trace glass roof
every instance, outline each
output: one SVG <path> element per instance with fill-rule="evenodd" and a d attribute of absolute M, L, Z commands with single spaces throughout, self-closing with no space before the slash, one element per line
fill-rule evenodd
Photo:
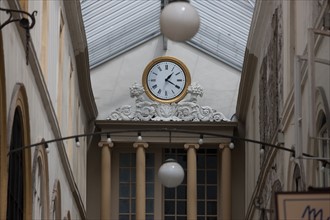
<path fill-rule="evenodd" d="M 161 0 L 82 0 L 81 5 L 88 45 L 90 68 L 95 67 L 155 37 L 160 35 L 159 18 L 161 11 Z M 196 9 L 200 15 L 201 21 L 199 32 L 187 43 L 192 46 L 199 49 L 236 69 L 241 70 L 243 62 L 245 49 L 254 8 L 255 0 L 190 0 L 190 2 Z"/>

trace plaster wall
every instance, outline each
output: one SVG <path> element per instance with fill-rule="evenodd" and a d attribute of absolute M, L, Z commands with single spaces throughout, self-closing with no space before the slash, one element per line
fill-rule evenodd
<path fill-rule="evenodd" d="M 169 40 L 167 50 L 163 50 L 163 41 L 161 35 L 144 44 L 91 70 L 91 75 L 93 90 L 99 112 L 98 119 L 106 119 L 109 114 L 114 110 L 124 105 L 129 105 L 134 106 L 135 99 L 130 98 L 129 89 L 135 82 L 142 84 L 142 76 L 144 69 L 150 61 L 159 56 L 173 56 L 179 59 L 185 63 L 189 70 L 193 81 L 199 84 L 204 88 L 204 96 L 198 98 L 198 104 L 205 106 L 209 106 L 224 114 L 229 120 L 235 112 L 237 94 L 240 78 L 240 72 L 201 52 L 184 43 L 176 43 Z"/>
<path fill-rule="evenodd" d="M 63 65 L 58 66 L 59 34 L 59 30 L 60 12 L 63 8 L 62 1 L 49 1 L 49 31 L 47 35 L 49 38 L 47 49 L 48 68 L 47 71 L 48 78 L 44 77 L 46 75 L 39 69 L 31 69 L 31 65 L 26 66 L 25 51 L 25 47 L 17 31 L 21 28 L 12 23 L 4 27 L 2 31 L 4 55 L 4 65 L 6 92 L 6 113 L 8 119 L 9 113 L 14 110 L 9 108 L 12 98 L 14 88 L 17 83 L 24 85 L 27 95 L 29 110 L 30 136 L 31 144 L 39 142 L 43 139 L 47 140 L 51 140 L 57 137 L 54 130 L 59 129 L 60 135 L 67 136 L 74 134 L 85 133 L 86 118 L 84 109 L 80 104 L 81 99 L 78 85 L 75 58 L 67 25 L 64 30 Z M 51 201 L 55 179 L 58 179 L 61 185 L 62 216 L 64 216 L 70 209 L 71 219 L 77 219 L 82 217 L 72 191 L 72 187 L 65 169 L 68 169 L 67 165 L 64 165 L 58 150 L 59 145 L 50 142 L 48 158 L 49 166 L 49 197 Z M 80 139 L 81 144 L 81 148 L 76 148 L 73 140 L 64 141 L 64 145 L 67 152 L 66 158 L 68 159 L 72 173 L 74 180 L 84 204 L 86 204 L 86 166 L 87 162 L 86 153 L 87 152 L 86 139 Z M 38 10 L 35 29 L 31 30 L 31 43 L 33 51 L 30 50 L 30 61 L 37 58 L 37 63 L 40 64 L 41 44 L 41 25 L 43 17 L 42 8 L 42 1 L 29 1 L 29 11 Z M 63 95 L 60 103 L 57 99 L 57 95 L 59 86 L 58 75 L 59 67 L 63 72 L 62 93 Z M 74 87 L 74 93 L 72 102 L 74 114 L 70 117 L 68 112 L 69 106 L 69 94 L 70 86 Z M 8 16 L 6 13 L 0 13 L 0 23 L 4 22 Z M 10 8 L 6 1 L 0 1 L 0 7 Z M 71 72 L 74 81 L 71 86 L 68 84 Z M 45 102 L 43 99 L 43 91 L 49 99 Z M 55 116 L 55 121 L 49 121 L 49 115 Z M 68 21 L 63 10 L 64 24 Z M 57 118 L 59 109 L 63 117 Z M 35 148 L 31 148 L 31 155 L 34 154 Z M 38 80 L 38 74 L 41 74 L 41 81 Z M 45 90 L 39 89 L 44 86 Z M 71 66 L 73 71 L 70 72 Z"/>
<path fill-rule="evenodd" d="M 283 104 L 283 109 L 279 108 L 279 132 L 283 134 L 284 147 L 289 149 L 296 144 L 296 138 L 294 110 L 297 107 L 294 99 L 294 55 L 307 56 L 307 44 L 308 28 L 320 28 L 322 15 L 321 12 L 322 5 L 326 5 L 328 1 L 262 1 L 257 3 L 255 15 L 251 28 L 248 44 L 249 51 L 258 58 L 254 74 L 250 75 L 254 77 L 246 77 L 247 81 L 241 82 L 241 87 L 253 81 L 252 86 L 248 93 L 240 94 L 238 96 L 250 96 L 246 117 L 240 120 L 245 122 L 244 128 L 246 132 L 246 138 L 248 138 L 260 140 L 260 120 L 259 116 L 262 107 L 259 99 L 261 92 L 259 87 L 260 75 L 263 59 L 268 55 L 269 47 L 273 33 L 271 27 L 273 17 L 276 9 L 281 9 L 283 14 L 278 18 L 283 20 L 283 33 L 281 56 L 282 62 L 277 67 L 278 72 L 283 73 L 284 84 L 278 84 L 283 90 L 283 96 L 279 96 L 279 101 Z M 279 179 L 283 191 L 288 191 L 295 190 L 293 175 L 294 166 L 297 164 L 300 166 L 304 190 L 312 183 L 317 183 L 313 179 L 320 174 L 315 174 L 316 170 L 310 168 L 311 163 L 306 160 L 301 160 L 289 161 L 290 153 L 278 150 L 273 158 L 268 158 L 269 160 L 262 164 L 257 158 L 261 160 L 264 157 L 249 144 L 246 144 L 246 219 L 271 218 L 269 212 L 266 217 L 261 217 L 261 211 L 255 205 L 255 198 L 262 198 L 263 202 L 260 208 L 274 209 L 270 203 L 272 195 L 272 184 Z M 311 126 L 317 122 L 311 122 L 310 118 L 312 106 L 318 106 L 318 103 L 311 103 L 309 83 L 308 68 L 306 61 L 299 61 L 301 73 L 302 118 L 301 122 L 302 128 L 302 151 L 305 153 L 315 152 L 316 145 L 311 141 L 310 133 Z M 330 65 L 315 62 L 315 88 L 321 87 L 325 92 L 325 102 L 329 103 L 330 94 L 329 89 L 330 77 L 329 79 Z M 315 57 L 330 61 L 330 37 L 316 38 L 315 49 Z M 273 135 L 272 143 L 278 143 L 281 139 L 276 132 Z M 258 173 L 262 173 L 266 177 L 261 178 Z M 272 169 L 276 164 L 276 170 Z M 255 146 L 259 149 L 262 146 Z M 329 120 L 329 115 L 327 115 L 327 120 Z M 267 57 L 268 60 L 273 57 Z"/>
<path fill-rule="evenodd" d="M 25 54 L 21 44 L 11 43 L 13 44 L 4 44 L 4 54 L 10 54 L 10 56 L 5 56 L 6 90 L 7 88 L 7 117 L 9 112 L 14 110 L 9 109 L 11 98 L 16 83 L 21 83 L 25 86 L 28 98 L 29 108 L 31 144 L 39 142 L 44 138 L 46 140 L 50 140 L 55 138 L 50 124 L 46 115 L 45 109 L 42 102 L 30 68 L 26 68 L 25 61 Z M 49 160 L 49 198 L 52 198 L 52 190 L 55 179 L 57 179 L 61 182 L 62 196 L 62 211 L 70 209 L 73 216 L 77 216 L 78 211 L 74 204 L 73 198 L 70 197 L 71 191 L 66 179 L 60 158 L 58 154 L 57 145 L 53 143 L 54 144 L 49 144 L 50 153 L 48 154 Z M 8 30 L 13 28 L 8 26 L 6 33 L 3 33 L 4 42 L 10 42 L 10 38 L 15 42 L 20 42 L 17 38 L 17 34 L 14 34 L 15 30 Z M 31 147 L 31 154 L 33 155 L 35 149 Z M 33 159 L 31 158 L 31 164 Z"/>

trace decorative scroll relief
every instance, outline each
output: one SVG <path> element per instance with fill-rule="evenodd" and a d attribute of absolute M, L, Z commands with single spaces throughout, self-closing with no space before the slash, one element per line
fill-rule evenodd
<path fill-rule="evenodd" d="M 131 98 L 135 98 L 135 108 L 129 105 L 125 105 L 119 108 L 118 108 L 109 115 L 108 120 L 143 121 L 184 121 L 207 122 L 213 122 L 230 121 L 222 113 L 215 110 L 208 106 L 201 106 L 196 103 L 198 96 L 203 97 L 203 88 L 199 84 L 195 83 L 189 86 L 188 91 L 187 97 L 178 103 L 165 104 L 152 101 L 145 100 L 144 92 L 145 93 L 143 86 L 136 83 L 130 88 L 130 94 Z"/>

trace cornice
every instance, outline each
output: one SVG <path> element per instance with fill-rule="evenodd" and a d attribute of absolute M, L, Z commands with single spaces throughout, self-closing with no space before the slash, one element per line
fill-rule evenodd
<path fill-rule="evenodd" d="M 251 99 L 251 93 L 253 85 L 258 59 L 254 54 L 249 53 L 249 49 L 246 49 L 243 67 L 239 89 L 236 108 L 236 114 L 238 118 L 239 121 L 244 123 L 245 122 L 250 99 Z"/>
<path fill-rule="evenodd" d="M 75 56 L 79 88 L 81 96 L 81 100 L 87 115 L 87 121 L 89 122 L 93 121 L 96 117 L 98 113 L 92 89 L 90 77 L 90 71 L 88 51 L 87 44 L 86 34 L 84 28 L 83 20 L 82 18 L 80 1 L 76 0 L 71 1 L 63 1 L 71 38 L 71 42 L 73 47 Z"/>

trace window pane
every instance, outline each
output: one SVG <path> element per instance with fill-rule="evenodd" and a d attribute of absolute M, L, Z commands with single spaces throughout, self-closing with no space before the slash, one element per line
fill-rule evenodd
<path fill-rule="evenodd" d="M 154 184 L 152 183 L 148 183 L 150 184 L 146 184 L 146 197 L 149 198 L 153 198 L 154 196 Z"/>
<path fill-rule="evenodd" d="M 205 170 L 198 170 L 197 173 L 197 184 L 204 184 L 205 182 Z"/>
<path fill-rule="evenodd" d="M 206 165 L 208 169 L 216 169 L 217 165 L 217 159 L 216 155 L 208 155 L 206 161 Z"/>
<path fill-rule="evenodd" d="M 165 216 L 165 220 L 175 220 L 175 217 L 173 216 Z"/>
<path fill-rule="evenodd" d="M 186 199 L 186 186 L 182 185 L 181 185 L 177 187 L 177 199 Z"/>
<path fill-rule="evenodd" d="M 132 167 L 131 172 L 131 182 L 136 182 L 136 171 L 135 167 Z"/>
<path fill-rule="evenodd" d="M 122 182 L 129 182 L 130 180 L 130 168 L 120 168 L 119 181 Z"/>
<path fill-rule="evenodd" d="M 131 197 L 134 198 L 135 198 L 136 194 L 136 185 L 137 184 L 133 183 L 131 185 Z"/>
<path fill-rule="evenodd" d="M 208 170 L 207 173 L 207 184 L 217 184 L 217 172 L 214 170 Z"/>
<path fill-rule="evenodd" d="M 119 220 L 129 220 L 129 215 L 119 215 Z"/>
<path fill-rule="evenodd" d="M 131 213 L 135 213 L 136 211 L 136 201 L 137 200 L 133 199 L 131 201 Z"/>
<path fill-rule="evenodd" d="M 177 214 L 181 215 L 185 215 L 186 213 L 186 202 L 184 201 L 178 201 L 177 204 Z"/>
<path fill-rule="evenodd" d="M 165 201 L 165 214 L 175 214 L 175 202 L 173 201 Z"/>
<path fill-rule="evenodd" d="M 165 198 L 168 199 L 175 199 L 175 188 L 165 188 Z"/>
<path fill-rule="evenodd" d="M 217 186 L 207 186 L 207 199 L 217 199 Z"/>
<path fill-rule="evenodd" d="M 147 153 L 146 156 L 146 167 L 154 167 L 154 154 L 152 153 Z"/>
<path fill-rule="evenodd" d="M 177 161 L 183 168 L 184 169 L 188 168 L 186 166 L 187 162 L 186 164 L 186 154 L 182 155 L 178 155 L 177 157 Z"/>
<path fill-rule="evenodd" d="M 217 205 L 216 207 L 217 203 L 215 202 L 207 202 L 207 214 L 210 215 L 216 215 L 217 213 Z"/>
<path fill-rule="evenodd" d="M 121 153 L 120 156 L 120 167 L 129 167 L 131 166 L 130 159 L 130 153 Z"/>
<path fill-rule="evenodd" d="M 147 199 L 146 202 L 146 213 L 153 213 L 154 207 L 154 203 L 153 199 Z"/>
<path fill-rule="evenodd" d="M 201 186 L 197 186 L 197 199 L 201 200 L 202 198 L 204 201 L 205 197 L 205 186 L 203 185 Z"/>
<path fill-rule="evenodd" d="M 146 168 L 146 182 L 153 182 L 154 180 L 154 169 L 152 168 Z"/>
<path fill-rule="evenodd" d="M 120 199 L 119 202 L 119 208 L 120 206 L 119 211 L 121 213 L 129 213 L 129 199 Z"/>
<path fill-rule="evenodd" d="M 120 191 L 119 196 L 122 197 L 129 197 L 130 195 L 130 187 L 129 183 L 123 183 L 121 184 L 120 185 Z"/>
<path fill-rule="evenodd" d="M 204 169 L 205 167 L 205 155 L 197 155 L 197 169 Z"/>
<path fill-rule="evenodd" d="M 198 201 L 197 204 L 197 214 L 200 215 L 204 215 L 205 213 L 205 202 L 203 201 Z"/>

